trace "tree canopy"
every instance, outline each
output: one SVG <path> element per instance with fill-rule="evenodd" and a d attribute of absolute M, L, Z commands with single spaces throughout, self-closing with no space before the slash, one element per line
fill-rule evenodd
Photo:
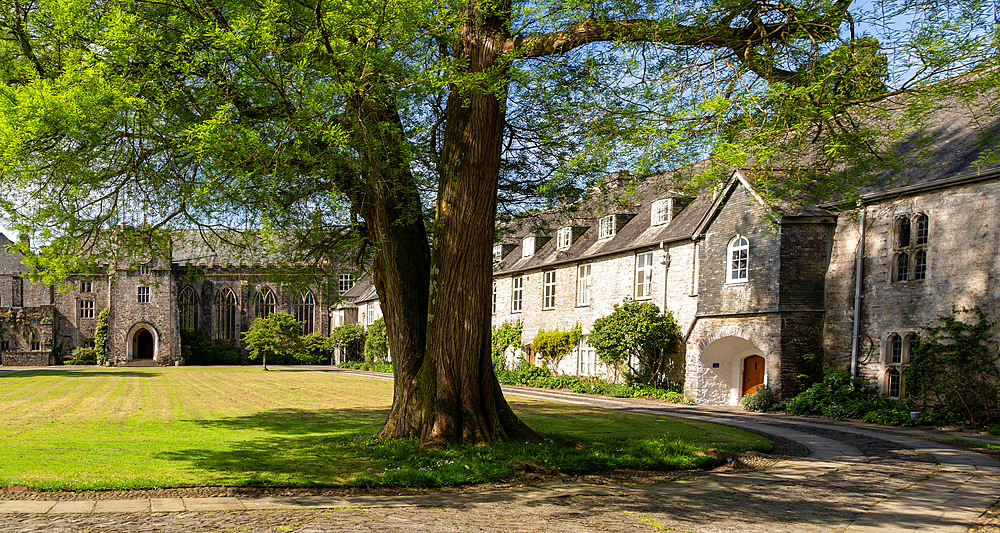
<path fill-rule="evenodd" d="M 975 69 L 983 86 L 996 85 L 996 8 L 978 0 L 882 0 L 858 6 L 849 0 L 524 1 L 483 2 L 267 0 L 0 0 L 0 184 L 5 222 L 45 244 L 39 251 L 21 247 L 38 272 L 62 274 L 84 268 L 95 255 L 165 245 L 170 228 L 256 228 L 280 233 L 291 261 L 321 260 L 352 236 L 372 247 L 373 281 L 383 306 L 395 374 L 395 401 L 382 435 L 419 437 L 428 445 L 487 441 L 532 435 L 506 406 L 490 366 L 489 259 L 498 207 L 573 197 L 585 181 L 616 167 L 648 171 L 676 166 L 711 154 L 720 166 L 767 164 L 779 148 L 777 132 L 830 160 L 869 152 L 871 133 L 860 124 L 844 124 L 842 111 L 904 92 L 956 91 L 941 80 Z M 107 228 L 120 224 L 135 228 L 106 245 Z"/>

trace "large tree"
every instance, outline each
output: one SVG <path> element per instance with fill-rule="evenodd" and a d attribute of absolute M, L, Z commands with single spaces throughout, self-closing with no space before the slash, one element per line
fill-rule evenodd
<path fill-rule="evenodd" d="M 295 0 L 0 0 L 0 75 L 4 83 L 0 115 L 0 157 L 7 221 L 47 243 L 29 260 L 52 279 L 87 266 L 79 258 L 165 242 L 165 231 L 174 227 L 274 229 L 291 261 L 328 257 L 344 242 L 347 223 L 370 245 L 375 285 L 383 306 L 395 374 L 395 401 L 381 434 L 387 437 L 417 436 L 427 445 L 500 440 L 534 435 L 505 403 L 491 366 L 489 294 L 497 203 L 540 194 L 555 198 L 607 166 L 655 161 L 668 165 L 699 157 L 719 145 L 718 161 L 764 161 L 766 153 L 747 153 L 765 133 L 834 123 L 843 109 L 972 68 L 984 69 L 995 55 L 987 8 L 977 1 L 880 4 L 880 17 L 892 9 L 912 23 L 903 59 L 854 34 L 865 14 L 849 0 L 725 0 L 643 3 L 619 0 L 582 2 Z M 115 223 L 133 226 L 113 247 L 99 245 Z M 839 147 L 850 127 L 823 141 Z"/>

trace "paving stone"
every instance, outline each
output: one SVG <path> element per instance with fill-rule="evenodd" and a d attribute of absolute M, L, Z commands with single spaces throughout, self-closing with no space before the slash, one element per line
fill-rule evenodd
<path fill-rule="evenodd" d="M 182 499 L 186 509 L 190 511 L 222 511 L 245 510 L 245 508 L 240 500 L 234 497 L 219 497 L 215 498 L 184 498 Z"/>
<path fill-rule="evenodd" d="M 111 513 L 136 513 L 150 511 L 150 502 L 147 498 L 142 500 L 99 500 L 94 507 L 94 512 Z"/>
<path fill-rule="evenodd" d="M 150 504 L 150 508 L 153 513 L 164 513 L 181 512 L 186 510 L 183 500 L 180 498 L 152 498 L 149 500 Z"/>
<path fill-rule="evenodd" d="M 55 503 L 48 512 L 51 513 L 89 513 L 93 511 L 96 503 L 96 501 L 61 501 Z"/>

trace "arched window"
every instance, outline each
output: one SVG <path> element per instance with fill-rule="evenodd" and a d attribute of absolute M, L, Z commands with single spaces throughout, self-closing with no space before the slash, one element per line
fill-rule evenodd
<path fill-rule="evenodd" d="M 270 288 L 265 287 L 261 290 L 257 291 L 255 295 L 253 305 L 255 318 L 264 318 L 275 312 L 276 300 L 274 293 Z"/>
<path fill-rule="evenodd" d="M 728 264 L 727 267 L 727 283 L 744 282 L 748 281 L 748 269 L 749 241 L 746 237 L 740 236 L 736 236 L 730 242 L 727 249 Z"/>
<path fill-rule="evenodd" d="M 916 226 L 917 230 L 916 235 L 916 245 L 920 246 L 921 245 L 927 244 L 929 236 L 929 217 L 925 214 L 921 214 L 916 217 Z"/>
<path fill-rule="evenodd" d="M 890 338 L 890 345 L 889 364 L 901 364 L 903 357 L 903 340 L 899 334 L 893 334 Z"/>
<path fill-rule="evenodd" d="M 303 322 L 303 334 L 309 334 L 313 333 L 313 329 L 315 301 L 311 291 L 307 291 L 293 302 L 293 314 L 296 321 Z"/>
<path fill-rule="evenodd" d="M 909 271 L 909 254 L 904 252 L 897 254 L 895 264 L 894 281 L 905 281 L 908 279 Z"/>
<path fill-rule="evenodd" d="M 215 303 L 216 307 L 216 324 L 215 338 L 220 340 L 237 341 L 236 314 L 236 297 L 232 290 L 224 288 L 217 294 Z"/>
<path fill-rule="evenodd" d="M 914 258 L 913 279 L 916 280 L 923 280 L 926 276 L 926 251 L 921 249 L 917 251 Z"/>
<path fill-rule="evenodd" d="M 887 394 L 890 398 L 899 398 L 901 393 L 901 371 L 897 368 L 894 367 L 889 369 L 887 376 L 886 390 Z"/>
<path fill-rule="evenodd" d="M 180 320 L 181 331 L 192 332 L 197 330 L 198 318 L 199 298 L 191 286 L 186 286 L 181 292 L 179 296 L 178 301 Z"/>
<path fill-rule="evenodd" d="M 906 217 L 901 217 L 897 219 L 896 226 L 897 247 L 901 248 L 910 246 L 910 219 Z"/>

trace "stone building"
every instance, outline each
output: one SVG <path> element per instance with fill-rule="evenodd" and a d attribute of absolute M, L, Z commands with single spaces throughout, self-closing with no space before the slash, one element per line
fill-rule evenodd
<path fill-rule="evenodd" d="M 185 232 L 176 232 L 163 256 L 117 265 L 103 265 L 96 274 L 72 276 L 58 288 L 28 281 L 20 255 L 6 250 L 7 238 L 0 234 L 0 357 L 3 365 L 49 365 L 78 347 L 93 345 L 99 316 L 106 308 L 108 316 L 107 356 L 117 364 L 146 358 L 166 365 L 181 360 L 181 331 L 203 331 L 212 339 L 241 345 L 241 333 L 247 331 L 254 318 L 276 312 L 288 312 L 304 324 L 304 333 L 330 334 L 332 308 L 344 299 L 340 295 L 354 287 L 354 271 L 336 272 L 336 267 L 327 267 L 320 272 L 282 268 L 293 273 L 277 279 L 274 275 L 276 262 L 268 263 L 267 254 L 239 254 L 219 243 L 209 246 Z"/>
<path fill-rule="evenodd" d="M 535 215 L 509 226 L 494 249 L 493 326 L 516 320 L 523 322 L 522 343 L 529 344 L 538 330 L 567 330 L 580 323 L 584 336 L 574 351 L 556 365 L 557 372 L 615 377 L 613 371 L 600 363 L 585 338 L 594 321 L 627 298 L 651 301 L 674 316 L 686 341 L 682 371 L 685 393 L 702 404 L 733 404 L 759 384 L 768 384 L 788 398 L 830 368 L 851 369 L 876 384 L 887 397 L 905 397 L 910 349 L 922 328 L 956 308 L 979 306 L 991 317 L 1000 314 L 1000 164 L 991 155 L 1000 145 L 1000 116 L 975 114 L 956 105 L 927 118 L 928 127 L 894 146 L 902 160 L 915 162 L 897 175 L 879 176 L 885 185 L 861 190 L 860 203 L 812 205 L 784 208 L 766 203 L 755 189 L 752 171 L 736 170 L 724 187 L 689 201 L 669 190 L 667 176 L 651 177 L 630 195 L 594 194 L 574 207 Z"/>

